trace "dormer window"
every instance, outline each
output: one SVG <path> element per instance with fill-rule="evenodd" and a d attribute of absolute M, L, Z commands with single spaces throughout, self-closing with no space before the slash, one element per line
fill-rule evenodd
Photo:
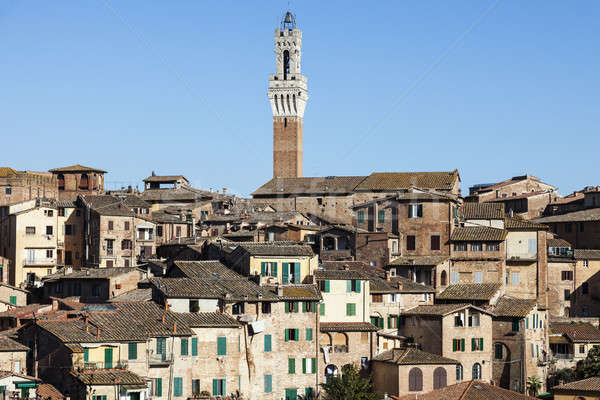
<path fill-rule="evenodd" d="M 466 312 L 462 311 L 454 314 L 454 321 L 455 327 L 464 327 L 465 325 L 465 313 Z"/>

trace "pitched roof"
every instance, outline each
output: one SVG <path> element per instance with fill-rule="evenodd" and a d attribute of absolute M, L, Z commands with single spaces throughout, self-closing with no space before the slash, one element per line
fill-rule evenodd
<path fill-rule="evenodd" d="M 522 218 L 514 217 L 512 218 L 505 218 L 505 222 L 504 225 L 505 229 L 524 230 L 548 230 L 549 228 L 548 226 L 540 223 L 538 223 L 528 220 Z"/>
<path fill-rule="evenodd" d="M 148 177 L 143 180 L 145 182 L 174 182 L 182 179 L 186 181 L 189 181 L 182 175 L 171 175 L 161 176 L 153 175 Z"/>
<path fill-rule="evenodd" d="M 152 288 L 137 288 L 116 296 L 109 300 L 109 302 L 137 302 L 152 301 Z"/>
<path fill-rule="evenodd" d="M 177 313 L 176 319 L 184 321 L 187 326 L 192 327 L 226 327 L 239 328 L 241 325 L 236 319 L 226 314 L 218 312 L 199 312 L 195 313 Z"/>
<path fill-rule="evenodd" d="M 122 200 L 123 204 L 129 207 L 148 208 L 152 207 L 151 206 L 150 204 L 143 200 L 140 196 L 136 195 L 128 195 Z"/>
<path fill-rule="evenodd" d="M 419 394 L 410 394 L 397 398 L 400 400 L 438 400 L 440 399 L 449 400 L 534 400 L 535 398 L 513 391 L 505 389 L 480 381 L 472 381 L 463 382 L 437 389 L 427 393 Z"/>
<path fill-rule="evenodd" d="M 103 170 L 89 167 L 78 164 L 70 166 L 51 169 L 48 171 L 54 173 L 67 172 L 95 172 L 103 174 L 108 172 Z"/>
<path fill-rule="evenodd" d="M 459 364 L 459 361 L 441 356 L 439 355 L 423 351 L 413 348 L 406 348 L 402 349 L 397 348 L 381 353 L 372 359 L 374 361 L 385 362 L 400 365 L 418 365 L 441 364 Z"/>
<path fill-rule="evenodd" d="M 9 167 L 0 167 L 0 177 L 6 177 L 14 175 L 16 175 L 17 172 L 13 169 Z"/>
<path fill-rule="evenodd" d="M 553 192 L 554 191 L 546 190 L 540 190 L 538 191 L 530 192 L 513 195 L 505 197 L 502 197 L 486 200 L 483 201 L 490 202 L 503 202 L 520 199 L 523 199 L 536 196 L 543 195 L 552 194 Z"/>
<path fill-rule="evenodd" d="M 577 259 L 587 259 L 596 260 L 600 259 L 600 250 L 596 249 L 574 249 L 574 258 Z"/>
<path fill-rule="evenodd" d="M 252 281 L 240 279 L 225 279 L 221 280 L 215 279 L 182 278 L 151 278 L 149 282 L 167 297 L 182 298 L 188 298 L 221 299 L 229 301 L 278 301 L 277 295 L 264 287 L 259 286 Z"/>
<path fill-rule="evenodd" d="M 110 385 L 141 386 L 145 387 L 146 383 L 145 379 L 134 373 L 128 370 L 122 369 L 101 369 L 99 370 L 85 370 L 83 371 L 71 370 L 70 375 L 81 382 L 86 385 Z"/>
<path fill-rule="evenodd" d="M 561 334 L 565 336 L 573 342 L 589 341 L 594 342 L 600 342 L 600 330 L 589 323 L 551 323 L 550 331 L 554 334 Z"/>
<path fill-rule="evenodd" d="M 306 256 L 310 257 L 314 256 L 314 252 L 310 246 L 305 244 L 292 244 L 289 242 L 257 242 L 255 243 L 240 243 L 239 246 L 242 250 L 253 256 Z"/>
<path fill-rule="evenodd" d="M 149 202 L 158 201 L 179 201 L 194 202 L 202 197 L 198 194 L 190 191 L 183 188 L 171 189 L 173 188 L 163 188 L 159 189 L 148 189 L 141 193 L 142 199 Z"/>
<path fill-rule="evenodd" d="M 132 267 L 111 267 L 107 268 L 83 268 L 79 270 L 74 270 L 69 273 L 59 272 L 43 277 L 42 280 L 46 282 L 51 282 L 66 279 L 107 279 L 118 276 L 127 274 L 134 271 L 140 271 L 136 268 Z"/>
<path fill-rule="evenodd" d="M 461 211 L 465 219 L 487 219 L 485 220 L 494 219 L 503 219 L 505 215 L 504 204 L 502 203 L 479 203 L 467 202 L 462 205 Z"/>
<path fill-rule="evenodd" d="M 57 388 L 52 385 L 48 383 L 42 383 L 36 388 L 36 393 L 41 399 L 46 400 L 61 400 L 65 398 L 65 397 Z"/>
<path fill-rule="evenodd" d="M 356 186 L 355 191 L 374 191 L 405 190 L 414 187 L 425 189 L 450 190 L 453 189 L 459 179 L 458 170 L 443 172 L 393 172 L 373 173 Z"/>
<path fill-rule="evenodd" d="M 357 332 L 376 331 L 379 329 L 374 325 L 367 322 L 320 322 L 320 332 Z"/>
<path fill-rule="evenodd" d="M 30 350 L 28 347 L 6 336 L 0 336 L 0 352 L 5 352 L 22 351 L 26 351 Z"/>
<path fill-rule="evenodd" d="M 402 256 L 395 259 L 388 263 L 388 266 L 410 266 L 414 265 L 423 266 L 433 266 L 438 265 L 443 262 L 447 260 L 449 256 L 444 255 L 442 256 Z"/>
<path fill-rule="evenodd" d="M 508 232 L 506 230 L 489 227 L 476 227 L 469 226 L 465 227 L 459 227 L 455 229 L 451 236 L 450 240 L 455 241 L 501 241 L 505 240 Z"/>
<path fill-rule="evenodd" d="M 330 177 L 313 177 L 291 178 L 274 178 L 269 181 L 252 193 L 253 196 L 278 195 L 307 194 L 335 194 L 352 193 L 355 188 L 367 177 L 364 176 L 334 176 Z"/>
<path fill-rule="evenodd" d="M 347 269 L 349 270 L 341 269 L 319 269 L 314 272 L 315 279 L 318 280 L 366 280 L 369 278 L 367 276 L 359 271 L 355 270 Z"/>
<path fill-rule="evenodd" d="M 493 307 L 490 307 L 489 310 L 494 314 L 500 317 L 512 317 L 523 318 L 535 307 L 536 303 L 536 299 L 525 299 L 515 298 L 508 296 L 502 296 Z"/>
<path fill-rule="evenodd" d="M 566 247 L 570 248 L 571 246 L 571 244 L 565 240 L 560 238 L 553 238 L 551 239 L 547 239 L 547 247 Z"/>
<path fill-rule="evenodd" d="M 203 261 L 174 261 L 174 266 L 178 268 L 183 273 L 185 277 L 203 279 L 241 279 L 246 280 L 248 279 L 227 267 L 218 260 L 207 260 Z"/>
<path fill-rule="evenodd" d="M 311 284 L 297 284 L 295 285 L 284 285 L 279 287 L 282 289 L 282 294 L 279 296 L 280 300 L 314 300 L 318 301 L 322 298 L 320 292 L 315 285 Z"/>
<path fill-rule="evenodd" d="M 470 307 L 478 310 L 487 314 L 491 314 L 490 312 L 481 308 L 472 305 L 467 303 L 461 303 L 459 304 L 444 304 L 424 305 L 420 305 L 404 311 L 401 313 L 404 315 L 416 315 L 439 316 L 443 316 L 465 309 Z"/>
<path fill-rule="evenodd" d="M 548 224 L 549 223 L 572 222 L 599 221 L 600 219 L 600 208 L 592 208 L 583 210 L 575 211 L 558 215 L 544 217 L 533 220 L 538 223 Z"/>
<path fill-rule="evenodd" d="M 561 393 L 565 393 L 569 394 L 575 392 L 578 394 L 583 394 L 587 393 L 596 395 L 600 393 L 600 377 L 596 376 L 581 380 L 568 383 L 563 385 L 555 386 L 550 389 L 552 393 L 560 394 Z"/>
<path fill-rule="evenodd" d="M 501 283 L 464 283 L 460 284 L 451 284 L 442 292 L 436 296 L 436 299 L 443 300 L 458 300 L 462 301 L 477 300 L 482 300 L 489 301 L 498 291 L 502 285 Z"/>
<path fill-rule="evenodd" d="M 115 216 L 137 216 L 129 207 L 125 206 L 119 198 L 107 195 L 79 195 L 83 202 L 100 215 Z"/>

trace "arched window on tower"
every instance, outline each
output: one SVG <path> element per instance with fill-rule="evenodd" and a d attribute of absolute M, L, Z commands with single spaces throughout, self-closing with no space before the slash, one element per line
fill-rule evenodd
<path fill-rule="evenodd" d="M 65 189 L 65 179 L 63 174 L 58 174 L 58 187 L 61 191 Z"/>
<path fill-rule="evenodd" d="M 447 284 L 447 274 L 445 270 L 444 269 L 441 273 L 441 277 L 440 280 L 441 286 L 446 286 Z"/>
<path fill-rule="evenodd" d="M 89 188 L 89 179 L 88 175 L 84 173 L 84 174 L 81 175 L 80 180 L 79 189 L 84 190 L 88 190 Z"/>
<path fill-rule="evenodd" d="M 287 118 L 284 118 L 284 127 L 287 128 Z"/>
<path fill-rule="evenodd" d="M 287 50 L 285 50 L 283 54 L 283 64 L 284 80 L 287 80 L 287 75 L 290 71 L 290 60 L 289 51 Z"/>

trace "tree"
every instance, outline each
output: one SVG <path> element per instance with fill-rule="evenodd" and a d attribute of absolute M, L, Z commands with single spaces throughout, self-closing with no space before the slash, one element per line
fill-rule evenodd
<path fill-rule="evenodd" d="M 351 364 L 342 366 L 342 375 L 331 377 L 327 383 L 321 384 L 324 392 L 324 400 L 376 400 L 377 396 L 373 391 L 370 379 L 361 377 L 358 368 Z"/>
<path fill-rule="evenodd" d="M 575 374 L 575 370 L 572 368 L 563 368 L 556 371 L 549 376 L 549 380 L 552 382 L 552 386 L 559 385 L 572 382 L 576 379 Z"/>
<path fill-rule="evenodd" d="M 578 380 L 596 376 L 600 376 L 600 347 L 594 346 L 588 352 L 587 357 L 583 360 L 578 361 L 576 367 L 575 374 Z"/>
<path fill-rule="evenodd" d="M 528 394 L 533 397 L 537 396 L 538 393 L 542 386 L 540 378 L 536 376 L 532 376 L 528 377 L 527 382 Z"/>

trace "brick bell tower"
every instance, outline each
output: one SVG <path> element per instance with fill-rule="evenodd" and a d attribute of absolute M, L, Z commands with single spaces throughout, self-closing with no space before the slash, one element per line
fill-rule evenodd
<path fill-rule="evenodd" d="M 275 30 L 276 73 L 270 75 L 268 95 L 273 113 L 273 174 L 274 178 L 302 177 L 303 141 L 303 116 L 308 97 L 306 77 L 301 74 L 301 55 L 302 33 L 296 26 L 295 15 L 288 11 L 283 18 L 280 28 Z"/>

